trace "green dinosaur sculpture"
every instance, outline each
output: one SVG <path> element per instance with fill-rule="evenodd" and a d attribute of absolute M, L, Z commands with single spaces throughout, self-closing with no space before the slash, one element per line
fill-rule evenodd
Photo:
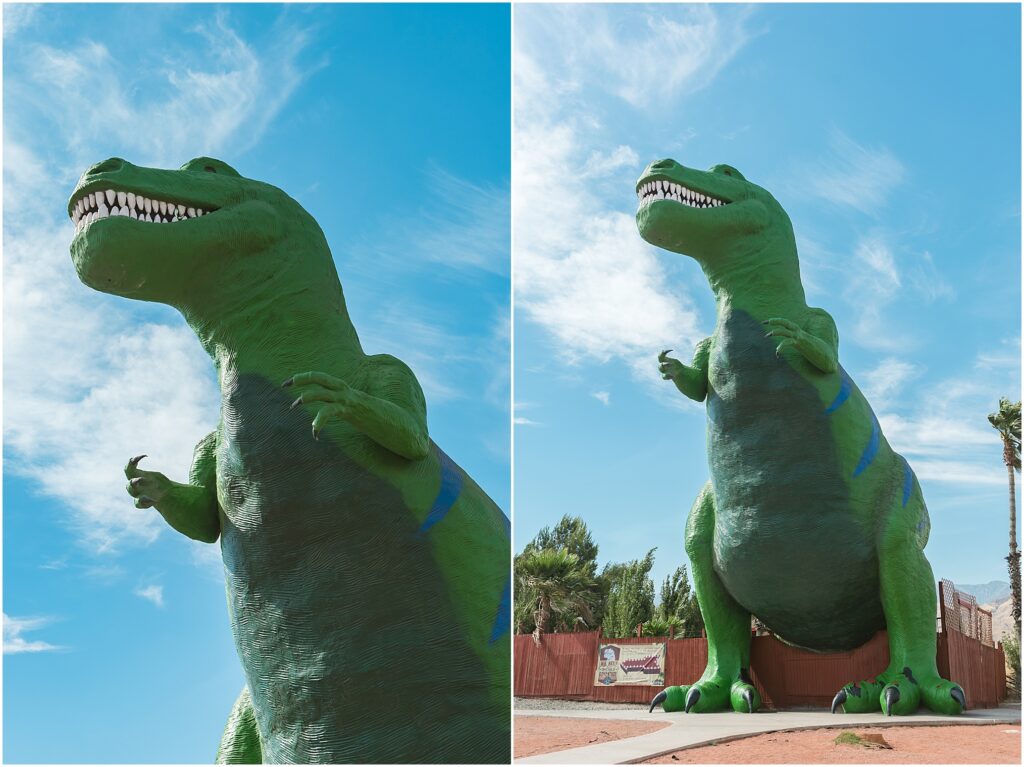
<path fill-rule="evenodd" d="M 698 344 L 691 366 L 661 353 L 658 370 L 688 398 L 707 402 L 707 445 L 711 478 L 694 503 L 687 522 L 685 544 L 708 637 L 708 664 L 701 678 L 692 685 L 669 687 L 653 699 L 667 711 L 707 712 L 727 708 L 752 713 L 762 701 L 748 677 L 752 613 L 787 643 L 820 652 L 846 651 L 860 646 L 882 628 L 888 629 L 891 663 L 873 679 L 847 684 L 836 694 L 831 711 L 910 714 L 922 703 L 934 711 L 955 715 L 967 707 L 962 688 L 940 676 L 936 666 L 935 583 L 923 551 L 931 528 L 921 489 L 908 463 L 890 448 L 866 399 L 839 364 L 837 327 L 826 311 L 806 305 L 790 218 L 773 196 L 725 164 L 702 172 L 663 159 L 649 165 L 637 183 L 639 232 L 648 243 L 698 260 L 716 297 L 717 321 L 713 335 Z"/>
<path fill-rule="evenodd" d="M 139 469 L 139 455 L 125 469 L 137 508 L 154 508 L 180 533 L 200 541 L 221 543 L 231 625 L 247 683 L 230 716 L 217 758 L 224 763 L 509 762 L 510 542 L 508 519 L 479 486 L 428 438 L 424 396 L 413 372 L 394 356 L 365 354 L 349 318 L 335 265 L 321 228 L 300 205 L 274 186 L 244 178 L 221 161 L 200 157 L 175 170 L 145 169 L 113 157 L 87 170 L 71 196 L 68 211 L 77 228 L 70 252 L 81 281 L 101 292 L 171 305 L 180 311 L 215 364 L 222 393 L 221 422 L 196 448 L 188 484 L 173 482 L 161 473 Z"/>

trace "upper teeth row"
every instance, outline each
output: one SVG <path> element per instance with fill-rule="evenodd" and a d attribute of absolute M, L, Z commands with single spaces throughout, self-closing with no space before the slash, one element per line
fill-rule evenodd
<path fill-rule="evenodd" d="M 682 185 L 666 181 L 656 180 L 643 185 L 636 191 L 642 206 L 655 200 L 670 199 L 688 206 L 701 208 L 716 207 L 727 204 L 723 201 L 690 189 Z"/>
<path fill-rule="evenodd" d="M 72 211 L 71 218 L 78 232 L 95 220 L 112 216 L 124 216 L 148 222 L 165 223 L 201 216 L 208 212 L 201 208 L 194 208 L 144 197 L 131 192 L 108 190 L 96 191 L 79 199 Z"/>

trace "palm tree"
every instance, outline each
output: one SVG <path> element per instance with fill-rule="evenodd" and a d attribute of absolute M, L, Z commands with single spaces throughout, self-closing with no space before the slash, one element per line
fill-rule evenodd
<path fill-rule="evenodd" d="M 518 559 L 517 586 L 526 603 L 532 606 L 535 627 L 533 633 L 534 639 L 539 645 L 541 633 L 550 631 L 554 615 L 571 616 L 570 623 L 580 620 L 586 623 L 593 620 L 591 608 L 596 582 L 576 555 L 570 553 L 565 549 L 535 549 L 523 553 Z"/>
<path fill-rule="evenodd" d="M 1009 483 L 1009 540 L 1010 552 L 1007 558 L 1011 587 L 1012 605 L 1017 637 L 1021 636 L 1021 603 L 1020 552 L 1017 547 L 1016 533 L 1015 470 L 1021 470 L 1021 402 L 1011 403 L 1007 398 L 1001 398 L 998 411 L 987 416 L 991 424 L 998 432 L 1003 442 L 1003 459 L 1007 468 Z"/>

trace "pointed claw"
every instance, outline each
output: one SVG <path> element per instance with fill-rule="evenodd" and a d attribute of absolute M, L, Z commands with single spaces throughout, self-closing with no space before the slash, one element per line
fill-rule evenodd
<path fill-rule="evenodd" d="M 965 711 L 967 708 L 967 704 L 965 696 L 961 688 L 955 686 L 950 692 L 951 697 L 959 703 L 961 707 L 961 711 Z"/>
<path fill-rule="evenodd" d="M 649 713 L 653 712 L 654 707 L 659 704 L 663 703 L 667 697 L 667 693 L 664 689 L 656 695 L 650 704 Z"/>
<path fill-rule="evenodd" d="M 744 688 L 741 693 L 741 697 L 747 702 L 748 709 L 748 713 L 753 713 L 753 698 L 752 691 L 748 688 Z"/>
<path fill-rule="evenodd" d="M 841 707 L 847 698 L 847 693 L 844 687 L 837 693 L 831 705 L 831 713 L 835 714 L 840 706 Z"/>
<path fill-rule="evenodd" d="M 885 687 L 883 694 L 885 701 L 885 712 L 887 716 L 892 716 L 894 706 L 900 699 L 900 693 L 898 688 L 894 686 Z"/>
<path fill-rule="evenodd" d="M 143 480 L 142 476 L 130 479 L 129 483 L 133 488 L 137 487 Z"/>
<path fill-rule="evenodd" d="M 286 388 L 291 386 L 294 382 L 294 377 L 290 377 L 282 383 L 282 387 Z"/>
<path fill-rule="evenodd" d="M 689 713 L 690 709 L 700 700 L 700 690 L 695 687 L 691 687 L 686 697 L 684 713 Z"/>
<path fill-rule="evenodd" d="M 658 356 L 659 362 L 666 362 L 666 357 L 673 349 L 666 349 L 661 352 Z"/>
<path fill-rule="evenodd" d="M 301 395 L 293 401 L 290 406 L 289 409 L 290 410 L 294 409 L 297 406 L 302 403 L 302 397 Z"/>
<path fill-rule="evenodd" d="M 135 469 L 140 461 L 144 458 L 147 457 L 146 454 L 141 454 L 143 455 L 136 456 L 130 459 L 128 463 L 131 469 Z"/>

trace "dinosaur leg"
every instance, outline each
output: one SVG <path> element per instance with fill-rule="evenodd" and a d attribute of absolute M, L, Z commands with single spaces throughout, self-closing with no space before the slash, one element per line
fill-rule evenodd
<path fill-rule="evenodd" d="M 667 688 L 656 696 L 650 708 L 661 702 L 664 711 L 708 712 L 732 708 L 737 711 L 751 713 L 761 706 L 761 698 L 748 678 L 751 614 L 743 609 L 726 590 L 714 569 L 712 552 L 715 521 L 714 495 L 709 482 L 700 493 L 689 515 L 686 531 L 686 551 L 691 561 L 694 586 L 706 627 L 708 644 L 708 663 L 703 675 L 694 684 Z"/>
<path fill-rule="evenodd" d="M 914 713 L 921 703 L 936 713 L 957 714 L 966 708 L 966 700 L 961 686 L 941 678 L 937 669 L 935 620 L 936 610 L 935 584 L 931 568 L 923 552 L 929 529 L 927 511 L 915 482 L 915 493 L 905 503 L 899 498 L 889 514 L 881 535 L 879 550 L 879 566 L 882 604 L 886 619 L 890 651 L 890 664 L 886 671 L 869 681 L 845 686 L 837 695 L 832 707 L 833 713 L 841 706 L 848 714 L 882 710 L 886 715 Z"/>
<path fill-rule="evenodd" d="M 216 755 L 216 764 L 262 764 L 262 752 L 259 733 L 248 689 L 244 687 L 232 709 Z"/>

